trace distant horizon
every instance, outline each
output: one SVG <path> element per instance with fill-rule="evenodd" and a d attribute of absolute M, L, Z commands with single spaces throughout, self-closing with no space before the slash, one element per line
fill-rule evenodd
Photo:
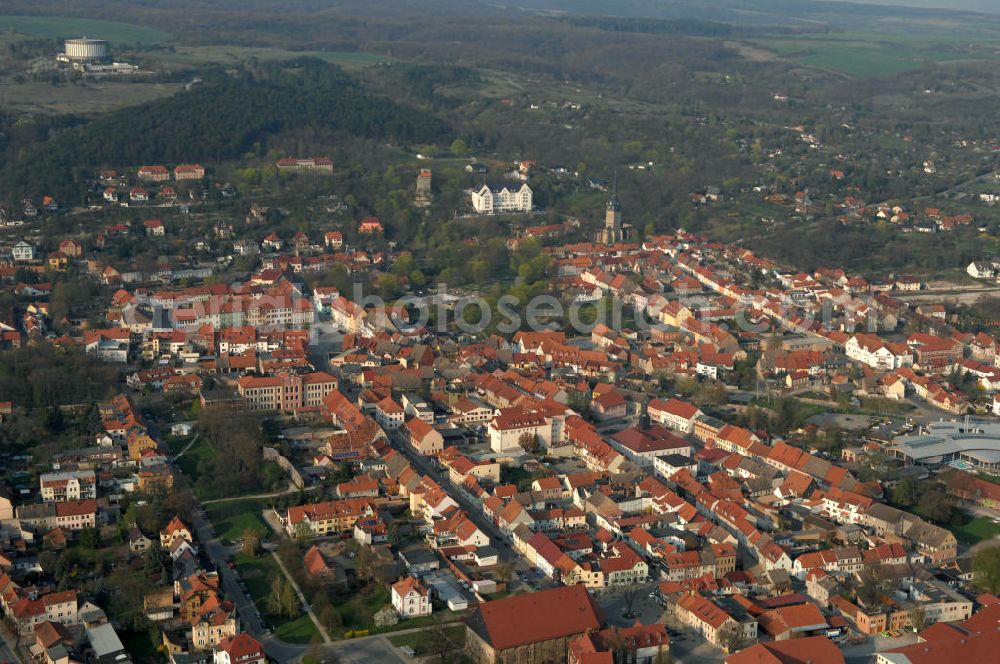
<path fill-rule="evenodd" d="M 896 7 L 907 7 L 921 9 L 929 9 L 971 11 L 1000 15 L 1000 3 L 996 0 L 955 0 L 951 2 L 944 2 L 944 0 L 808 0 L 812 2 L 836 2 L 846 4 L 863 4 Z"/>

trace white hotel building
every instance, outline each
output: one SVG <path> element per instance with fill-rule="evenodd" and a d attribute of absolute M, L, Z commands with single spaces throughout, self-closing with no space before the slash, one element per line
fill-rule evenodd
<path fill-rule="evenodd" d="M 475 211 L 480 214 L 493 214 L 530 212 L 533 207 L 533 192 L 527 184 L 522 184 L 518 187 L 505 185 L 501 186 L 483 184 L 477 189 L 471 191 L 471 202 Z"/>

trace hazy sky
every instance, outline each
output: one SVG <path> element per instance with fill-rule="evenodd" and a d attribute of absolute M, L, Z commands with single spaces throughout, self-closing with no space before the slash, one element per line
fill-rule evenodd
<path fill-rule="evenodd" d="M 905 6 L 923 8 L 938 8 L 975 11 L 1000 14 L 1000 0 L 861 0 L 865 4 L 871 4 L 893 6 Z"/>

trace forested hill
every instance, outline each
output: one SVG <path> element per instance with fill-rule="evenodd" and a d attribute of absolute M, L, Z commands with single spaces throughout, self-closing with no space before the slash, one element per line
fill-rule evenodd
<path fill-rule="evenodd" d="M 230 75 L 221 74 L 172 97 L 116 111 L 81 126 L 65 129 L 25 150 L 20 156 L 10 155 L 0 174 L 0 191 L 10 198 L 50 194 L 67 201 L 78 200 L 82 184 L 99 167 L 125 167 L 151 163 L 215 162 L 239 157 L 263 137 L 283 130 L 314 126 L 329 130 L 341 130 L 360 137 L 401 142 L 433 142 L 445 137 L 448 127 L 439 119 L 370 93 L 340 69 L 318 60 L 303 59 L 266 66 L 253 73 L 243 71 Z"/>

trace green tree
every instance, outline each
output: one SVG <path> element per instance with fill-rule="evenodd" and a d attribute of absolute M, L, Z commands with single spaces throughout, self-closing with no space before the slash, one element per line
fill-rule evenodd
<path fill-rule="evenodd" d="M 942 491 L 936 489 L 932 489 L 923 494 L 920 498 L 918 504 L 918 508 L 922 514 L 931 520 L 940 523 L 949 523 L 953 518 L 955 513 L 954 504 L 951 498 Z"/>
<path fill-rule="evenodd" d="M 369 547 L 365 546 L 358 551 L 356 559 L 356 573 L 357 577 L 363 580 L 367 585 L 374 577 L 374 555 Z"/>
<path fill-rule="evenodd" d="M 918 483 L 913 477 L 905 477 L 898 482 L 891 490 L 890 496 L 893 503 L 906 507 L 914 506 L 918 499 Z"/>
<path fill-rule="evenodd" d="M 99 530 L 93 527 L 89 527 L 81 530 L 79 534 L 79 542 L 80 546 L 91 551 L 96 550 L 101 547 L 101 538 Z"/>
<path fill-rule="evenodd" d="M 277 575 L 272 578 L 270 586 L 270 590 L 267 601 L 268 610 L 273 615 L 282 615 L 282 597 L 287 583 L 283 576 Z"/>
<path fill-rule="evenodd" d="M 329 631 L 335 630 L 343 626 L 343 618 L 340 612 L 332 606 L 328 606 L 317 612 L 317 616 L 321 624 Z"/>
<path fill-rule="evenodd" d="M 253 528 L 245 528 L 242 534 L 242 540 L 243 544 L 242 549 L 247 556 L 256 557 L 260 551 L 261 540 L 259 532 Z"/>
<path fill-rule="evenodd" d="M 503 582 L 508 582 L 514 577 L 514 568 L 511 563 L 504 561 L 497 565 L 494 572 L 496 579 Z"/>
<path fill-rule="evenodd" d="M 922 603 L 916 603 L 909 609 L 908 614 L 910 625 L 915 632 L 920 632 L 927 626 L 927 618 L 926 609 Z"/>
<path fill-rule="evenodd" d="M 169 580 L 169 574 L 172 568 L 172 562 L 168 550 L 160 546 L 158 541 L 154 539 L 151 547 L 145 552 L 143 563 L 143 570 L 145 578 L 152 579 Z"/>
<path fill-rule="evenodd" d="M 298 596 L 294 588 L 290 582 L 285 582 L 281 590 L 280 601 L 283 616 L 284 615 L 290 619 L 297 618 L 301 611 L 301 608 Z"/>
<path fill-rule="evenodd" d="M 973 560 L 974 584 L 986 592 L 994 594 L 1000 593 L 1000 547 L 991 547 L 979 551 Z"/>
<path fill-rule="evenodd" d="M 863 605 L 872 606 L 878 603 L 884 595 L 890 584 L 886 571 L 881 565 L 876 565 L 865 569 L 857 575 L 857 584 L 855 589 L 857 598 Z"/>

